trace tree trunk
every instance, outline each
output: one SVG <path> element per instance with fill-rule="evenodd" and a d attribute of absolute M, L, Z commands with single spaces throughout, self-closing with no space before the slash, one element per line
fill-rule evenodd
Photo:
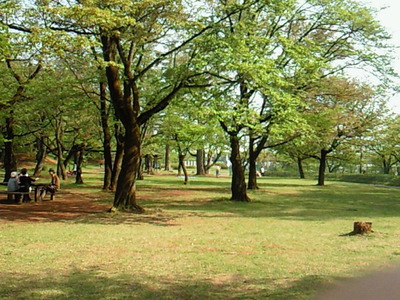
<path fill-rule="evenodd" d="M 181 153 L 179 153 L 179 164 L 184 174 L 184 183 L 185 185 L 188 184 L 189 179 L 186 167 L 184 162 L 185 158 L 186 155 Z"/>
<path fill-rule="evenodd" d="M 14 129 L 14 122 L 13 111 L 10 111 L 10 112 L 9 116 L 5 118 L 6 123 L 4 135 L 4 165 L 5 173 L 4 182 L 8 182 L 10 175 L 12 171 L 17 171 L 17 163 L 15 158 L 14 149 L 14 136 L 15 138 Z"/>
<path fill-rule="evenodd" d="M 117 186 L 112 210 L 120 208 L 127 208 L 142 212 L 144 211 L 136 202 L 136 180 L 141 154 L 141 126 L 147 122 L 152 116 L 166 108 L 177 93 L 185 86 L 183 81 L 175 85 L 170 92 L 166 95 L 156 104 L 141 113 L 140 92 L 138 86 L 139 77 L 135 77 L 137 72 L 132 69 L 132 65 L 133 55 L 125 53 L 119 34 L 104 31 L 101 36 L 102 50 L 104 61 L 108 63 L 106 67 L 106 74 L 110 96 L 114 109 L 116 115 L 122 123 L 125 130 L 124 143 L 124 155 L 120 173 L 118 177 Z M 121 62 L 123 66 L 123 71 L 119 68 Z"/>
<path fill-rule="evenodd" d="M 127 78 L 133 74 L 126 72 L 122 83 L 120 76 L 120 70 L 118 65 L 112 63 L 106 66 L 106 73 L 110 95 L 116 115 L 122 123 L 125 130 L 124 139 L 124 149 L 121 168 L 117 182 L 112 211 L 119 208 L 143 212 L 143 210 L 136 202 L 136 179 L 141 155 L 140 151 L 141 143 L 141 138 L 140 125 L 138 122 L 138 116 L 140 107 L 138 91 L 132 78 Z M 103 55 L 106 62 L 116 62 L 118 49 L 119 37 L 114 35 L 102 35 L 101 38 Z"/>
<path fill-rule="evenodd" d="M 390 162 L 387 162 L 384 158 L 383 163 L 383 173 L 386 174 L 390 174 L 391 168 L 392 166 Z"/>
<path fill-rule="evenodd" d="M 153 174 L 153 156 L 148 154 L 146 155 L 145 156 L 145 163 L 146 173 L 149 174 Z"/>
<path fill-rule="evenodd" d="M 140 146 L 141 142 L 140 127 L 137 123 L 136 126 L 125 126 L 124 151 L 122 162 L 121 170 L 119 174 L 116 191 L 113 204 L 114 208 L 121 208 L 133 210 L 140 212 L 144 211 L 136 202 L 136 181 L 140 158 Z"/>
<path fill-rule="evenodd" d="M 160 170 L 160 167 L 158 159 L 159 159 L 158 154 L 157 154 L 153 156 L 153 169 L 157 171 L 155 171 L 156 173 L 159 168 Z M 153 172 L 154 174 L 154 171 Z"/>
<path fill-rule="evenodd" d="M 182 168 L 180 163 L 178 161 L 178 175 L 176 176 L 180 177 L 182 174 Z M 178 159 L 179 161 L 179 156 Z"/>
<path fill-rule="evenodd" d="M 101 121 L 103 136 L 103 151 L 104 165 L 103 190 L 111 190 L 112 170 L 113 166 L 112 165 L 111 138 L 112 139 L 108 122 L 108 115 L 106 95 L 107 83 L 105 82 L 100 82 L 100 111 Z"/>
<path fill-rule="evenodd" d="M 206 176 L 208 174 L 209 174 L 211 167 L 214 165 L 212 161 L 213 153 L 210 151 L 208 151 L 207 155 L 204 160 L 204 168 Z"/>
<path fill-rule="evenodd" d="M 54 121 L 56 122 L 55 129 L 55 136 L 57 151 L 57 175 L 63 179 L 64 181 L 66 177 L 65 167 L 63 159 L 63 155 L 62 136 L 62 126 L 61 122 L 63 121 L 59 120 Z"/>
<path fill-rule="evenodd" d="M 297 157 L 297 164 L 298 168 L 299 176 L 301 179 L 305 179 L 305 175 L 302 162 L 303 160 L 299 157 Z"/>
<path fill-rule="evenodd" d="M 70 164 L 71 158 L 74 162 L 75 165 L 75 158 L 76 149 L 77 145 L 74 144 L 68 152 L 64 159 L 63 160 L 63 164 L 65 169 L 69 168 L 68 167 L 69 162 Z"/>
<path fill-rule="evenodd" d="M 320 159 L 318 178 L 318 186 L 321 186 L 325 185 L 325 177 L 326 163 L 326 159 L 329 152 L 325 150 L 321 150 L 321 154 Z"/>
<path fill-rule="evenodd" d="M 202 149 L 198 149 L 196 152 L 196 175 L 202 176 L 205 175 L 204 160 L 204 150 Z"/>
<path fill-rule="evenodd" d="M 112 171 L 110 190 L 114 192 L 117 184 L 118 177 L 120 173 L 122 162 L 124 150 L 124 137 L 121 131 L 120 125 L 119 124 L 115 124 L 115 130 L 116 148 L 116 152 L 114 160 L 114 163 Z"/>
<path fill-rule="evenodd" d="M 374 232 L 372 229 L 372 222 L 354 222 L 353 225 L 353 230 L 350 234 L 350 235 L 357 234 L 366 234 Z"/>
<path fill-rule="evenodd" d="M 220 158 L 222 154 L 222 151 L 220 151 L 215 154 L 214 153 L 210 151 L 207 156 L 207 159 L 204 158 L 204 164 L 205 174 L 209 174 L 210 169 L 213 167 Z"/>
<path fill-rule="evenodd" d="M 35 177 L 39 177 L 40 176 L 44 166 L 45 160 L 47 154 L 47 150 L 46 146 L 44 142 L 44 137 L 42 136 L 39 137 L 41 138 L 37 138 L 36 141 L 36 146 L 37 150 L 36 157 L 36 163 L 34 172 L 33 176 Z"/>
<path fill-rule="evenodd" d="M 249 162 L 248 189 L 253 189 L 251 190 L 258 189 L 257 180 L 257 176 L 256 163 L 257 155 L 254 150 L 254 140 L 255 139 L 251 138 L 249 140 Z"/>
<path fill-rule="evenodd" d="M 247 195 L 247 191 L 246 187 L 244 167 L 243 167 L 240 154 L 240 150 L 239 137 L 232 135 L 230 135 L 231 155 L 230 159 L 232 164 L 232 174 L 231 189 L 232 195 L 231 200 L 233 201 L 250 202 L 251 200 Z"/>
<path fill-rule="evenodd" d="M 144 176 L 143 167 L 144 169 L 143 164 L 144 166 L 143 162 L 143 159 L 144 158 L 140 157 L 138 170 L 137 177 L 138 180 L 144 180 Z"/>
<path fill-rule="evenodd" d="M 170 145 L 166 144 L 165 149 L 165 164 L 164 169 L 165 171 L 169 171 L 171 170 L 170 155 Z"/>
<path fill-rule="evenodd" d="M 74 154 L 74 162 L 76 166 L 76 170 L 75 183 L 78 184 L 83 184 L 82 172 L 82 168 L 85 145 L 83 144 L 76 146 L 76 150 Z"/>
<path fill-rule="evenodd" d="M 359 174 L 363 174 L 364 173 L 363 164 L 363 152 L 361 149 L 360 153 L 360 157 L 359 170 Z"/>
<path fill-rule="evenodd" d="M 34 71 L 29 75 L 27 80 L 22 80 L 22 76 L 16 73 L 12 66 L 11 60 L 7 58 L 6 60 L 7 67 L 12 73 L 17 82 L 18 86 L 11 100 L 5 102 L 5 107 L 9 109 L 6 115 L 5 120 L 5 132 L 3 132 L 4 142 L 4 162 L 5 176 L 4 181 L 8 181 L 10 177 L 10 173 L 17 170 L 17 164 L 14 153 L 14 145 L 13 145 L 15 136 L 14 131 L 14 105 L 21 100 L 28 84 L 32 80 L 37 76 L 42 68 L 42 66 L 39 62 Z"/>

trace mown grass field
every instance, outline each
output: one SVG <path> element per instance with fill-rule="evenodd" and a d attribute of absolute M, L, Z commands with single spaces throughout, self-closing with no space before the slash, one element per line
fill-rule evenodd
<path fill-rule="evenodd" d="M 68 221 L 52 222 L 0 222 L 0 299 L 311 299 L 319 289 L 328 287 L 335 282 L 398 263 L 400 256 L 400 198 L 399 189 L 354 183 L 329 182 L 323 187 L 316 186 L 315 181 L 263 177 L 259 180 L 260 190 L 250 192 L 252 203 L 234 203 L 230 201 L 230 178 L 191 178 L 189 185 L 184 186 L 181 178 L 173 176 L 151 176 L 138 183 L 139 202 L 146 210 L 145 214 L 104 213 L 94 214 Z M 100 191 L 101 175 L 93 169 L 85 174 L 86 184 L 80 187 L 68 182 L 63 187 L 97 199 L 99 203 L 110 204 L 113 195 Z M 372 221 L 375 233 L 364 236 L 348 236 L 354 221 Z"/>

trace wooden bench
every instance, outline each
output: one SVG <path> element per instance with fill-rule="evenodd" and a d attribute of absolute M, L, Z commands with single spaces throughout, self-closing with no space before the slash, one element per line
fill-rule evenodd
<path fill-rule="evenodd" d="M 10 200 L 15 200 L 15 196 L 18 195 L 20 195 L 21 196 L 18 202 L 19 203 L 23 202 L 22 201 L 23 195 L 28 195 L 31 193 L 29 192 L 22 192 L 18 191 L 14 192 L 4 191 L 0 191 L 0 194 L 5 194 L 7 195 L 7 199 Z M 11 197 L 14 195 L 14 198 Z"/>

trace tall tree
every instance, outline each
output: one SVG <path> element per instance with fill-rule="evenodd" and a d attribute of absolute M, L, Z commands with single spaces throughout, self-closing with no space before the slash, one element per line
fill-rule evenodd
<path fill-rule="evenodd" d="M 6 58 L 6 64 L 10 74 L 15 80 L 15 84 L 4 88 L 11 89 L 9 88 L 14 87 L 13 91 L 9 91 L 13 94 L 1 106 L 2 112 L 6 114 L 4 117 L 4 122 L 1 127 L 2 129 L 2 134 L 4 138 L 4 158 L 5 176 L 4 181 L 8 181 L 11 171 L 18 169 L 14 154 L 14 140 L 16 136 L 15 127 L 15 118 L 16 120 L 15 110 L 17 105 L 28 100 L 26 96 L 26 86 L 31 83 L 38 74 L 42 68 L 42 66 L 39 62 L 36 67 L 32 69 L 27 66 L 25 71 L 29 72 L 27 76 L 24 76 L 21 68 L 25 67 L 18 63 L 16 67 L 14 63 L 18 62 L 19 58 Z"/>
<path fill-rule="evenodd" d="M 182 31 L 190 21 L 190 15 L 185 12 L 181 3 L 176 1 L 160 1 L 132 2 L 120 0 L 111 2 L 94 2 L 71 1 L 67 3 L 39 1 L 36 6 L 29 6 L 30 14 L 20 19 L 21 13 L 17 17 L 1 14 L 2 22 L 11 28 L 27 32 L 35 32 L 41 38 L 41 42 L 51 46 L 59 52 L 70 47 L 69 41 L 74 45 L 87 42 L 86 36 L 93 36 L 96 44 L 100 43 L 111 100 L 116 114 L 124 128 L 124 154 L 113 204 L 114 208 L 124 208 L 142 211 L 141 207 L 136 203 L 136 174 L 139 168 L 141 139 L 140 128 L 152 116 L 165 108 L 180 90 L 190 85 L 189 81 L 194 75 L 188 68 L 193 54 L 187 48 L 192 40 L 210 28 L 194 25 L 186 34 Z M 156 93 L 151 94 L 141 90 L 142 83 L 150 81 L 154 84 Z M 170 60 L 174 54 L 174 61 L 171 65 L 163 64 Z M 173 74 L 167 70 L 174 70 Z"/>

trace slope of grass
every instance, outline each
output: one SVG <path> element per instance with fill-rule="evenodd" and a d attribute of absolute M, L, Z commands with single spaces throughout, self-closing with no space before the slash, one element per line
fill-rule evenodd
<path fill-rule="evenodd" d="M 250 193 L 253 203 L 236 203 L 229 201 L 229 178 L 192 178 L 189 185 L 183 186 L 181 178 L 169 176 L 151 176 L 138 183 L 139 202 L 148 211 L 144 214 L 100 214 L 65 222 L 41 223 L 0 223 L 0 299 L 311 299 L 316 290 L 337 280 L 361 275 L 370 270 L 397 263 L 400 252 L 398 245 L 400 234 L 400 200 L 396 189 L 350 183 L 330 182 L 324 187 L 317 187 L 314 181 L 291 179 L 261 178 L 259 182 L 261 189 Z M 102 176 L 94 171 L 85 175 L 86 185 L 77 187 L 70 183 L 69 187 L 97 197 L 103 203 L 111 203 L 112 195 L 100 191 L 99 183 Z M 372 221 L 375 233 L 365 236 L 348 236 L 354 221 Z"/>

